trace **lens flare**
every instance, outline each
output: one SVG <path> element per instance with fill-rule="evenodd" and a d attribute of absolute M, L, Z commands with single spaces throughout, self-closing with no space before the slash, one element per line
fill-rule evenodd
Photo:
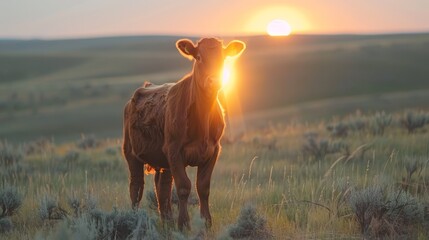
<path fill-rule="evenodd" d="M 234 61 L 232 58 L 229 58 L 225 59 L 223 68 L 222 77 L 222 88 L 224 91 L 228 91 L 231 87 L 233 79 L 233 69 Z"/>

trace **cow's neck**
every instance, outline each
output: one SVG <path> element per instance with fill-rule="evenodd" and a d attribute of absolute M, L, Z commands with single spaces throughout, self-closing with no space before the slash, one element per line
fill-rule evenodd
<path fill-rule="evenodd" d="M 209 139 L 210 119 L 211 112 L 214 106 L 217 101 L 217 96 L 207 96 L 203 89 L 199 86 L 197 82 L 201 76 L 195 71 L 192 76 L 192 96 L 191 94 L 192 99 L 191 101 L 194 105 L 193 112 L 194 110 L 193 116 L 197 119 L 193 119 L 197 121 L 191 124 L 195 124 L 196 130 L 196 137 L 201 140 L 207 141 Z"/>

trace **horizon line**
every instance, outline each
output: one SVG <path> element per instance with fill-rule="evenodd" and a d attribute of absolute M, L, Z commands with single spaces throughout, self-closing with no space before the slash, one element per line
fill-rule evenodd
<path fill-rule="evenodd" d="M 32 37 L 4 36 L 0 36 L 0 41 L 11 41 L 15 40 L 30 41 L 38 41 L 36 40 L 44 41 L 67 40 L 101 39 L 106 38 L 136 37 L 178 37 L 197 38 L 209 36 L 213 36 L 222 38 L 243 37 L 271 37 L 265 33 L 232 34 L 192 34 L 170 33 L 149 33 L 135 34 L 129 33 L 131 34 L 107 34 L 85 35 L 69 36 L 47 37 L 38 36 Z M 287 36 L 282 37 L 303 36 L 377 36 L 400 35 L 408 35 L 425 34 L 429 34 L 429 30 L 424 31 L 404 31 L 382 32 L 371 32 L 367 33 L 363 32 L 359 33 L 349 32 L 344 32 L 330 33 L 332 32 L 324 33 L 315 32 L 313 33 L 305 32 L 301 32 L 293 33 Z"/>

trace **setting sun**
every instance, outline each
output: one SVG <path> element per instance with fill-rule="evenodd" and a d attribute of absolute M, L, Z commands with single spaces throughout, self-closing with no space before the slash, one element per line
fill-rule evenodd
<path fill-rule="evenodd" d="M 291 27 L 287 21 L 279 19 L 274 19 L 276 20 L 272 20 L 267 26 L 267 33 L 271 36 L 286 36 L 290 35 L 291 31 L 292 31 Z"/>

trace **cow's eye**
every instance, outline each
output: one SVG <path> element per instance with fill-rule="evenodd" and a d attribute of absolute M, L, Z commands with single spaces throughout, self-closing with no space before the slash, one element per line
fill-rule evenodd
<path fill-rule="evenodd" d="M 201 55 L 199 54 L 194 58 L 198 61 L 201 62 L 202 60 Z"/>

